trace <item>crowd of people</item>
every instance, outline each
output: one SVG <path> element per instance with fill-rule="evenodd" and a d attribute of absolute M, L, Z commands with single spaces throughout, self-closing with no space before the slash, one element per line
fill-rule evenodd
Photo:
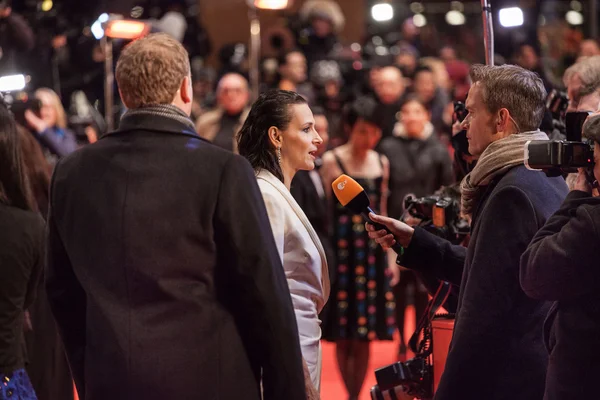
<path fill-rule="evenodd" d="M 594 40 L 581 41 L 580 57 L 564 73 L 563 85 L 547 75 L 533 44 L 518 45 L 511 66 L 469 66 L 450 45 L 438 48 L 438 57 L 422 57 L 418 30 L 408 20 L 392 55 L 365 57 L 349 73 L 340 57 L 338 33 L 344 17 L 317 9 L 304 12 L 307 24 L 295 45 L 264 61 L 259 97 L 253 100 L 246 69 L 236 49 L 219 71 L 195 67 L 182 43 L 183 35 L 152 34 L 122 48 L 115 71 L 123 110 L 117 131 L 104 133 L 99 123 L 74 124 L 56 91 L 42 86 L 31 95 L 39 106 L 11 114 L 8 104 L 0 103 L 0 263 L 5 279 L 1 280 L 0 325 L 0 400 L 18 394 L 24 399 L 70 399 L 74 380 L 80 399 L 186 398 L 193 394 L 217 398 L 318 399 L 321 383 L 321 339 L 336 343 L 337 364 L 350 400 L 358 400 L 367 372 L 371 341 L 400 337 L 398 361 L 410 355 L 404 335 L 405 311 L 412 304 L 420 318 L 429 300 L 421 275 L 450 282 L 460 290 L 452 351 L 436 398 L 559 399 L 594 396 L 589 374 L 598 326 L 594 304 L 593 250 L 595 205 L 585 175 L 551 178 L 523 167 L 523 146 L 528 140 L 558 137 L 556 116 L 546 109 L 547 94 L 554 89 L 567 91 L 570 102 L 567 111 L 596 112 L 600 107 L 600 49 Z M 406 211 L 405 198 L 429 196 L 447 185 L 461 188 L 463 216 L 471 223 L 471 236 L 464 246 L 453 245 L 423 229 Z M 364 187 L 377 221 L 389 229 L 380 232 L 337 202 L 330 184 L 344 173 Z M 0 29 L 30 29 L 7 8 L 0 15 Z M 597 145 L 598 120 L 591 118 L 583 131 Z M 467 118 L 458 121 L 454 103 L 466 102 Z M 585 258 L 576 272 L 569 271 L 571 255 Z M 162 61 L 151 77 L 143 67 L 156 60 Z M 578 242 L 576 230 L 588 231 L 589 243 Z M 390 248 L 398 241 L 406 251 L 400 257 Z M 543 266 L 556 265 L 558 275 L 550 277 Z M 461 130 L 469 144 L 456 140 Z M 576 221 L 568 221 L 577 206 Z"/>

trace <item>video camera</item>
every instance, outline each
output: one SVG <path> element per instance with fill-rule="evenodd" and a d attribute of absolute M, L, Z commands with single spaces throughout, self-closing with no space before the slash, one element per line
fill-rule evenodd
<path fill-rule="evenodd" d="M 577 168 L 584 168 L 588 169 L 588 177 L 592 179 L 591 171 L 594 165 L 594 160 L 593 153 L 594 149 L 593 142 L 582 139 L 582 130 L 584 122 L 592 112 L 583 111 L 585 112 L 568 112 L 565 117 L 566 125 L 566 132 L 567 140 L 535 140 L 527 142 L 525 146 L 525 164 L 529 170 L 542 170 L 549 176 L 559 176 L 565 174 L 577 172 Z"/>
<path fill-rule="evenodd" d="M 25 111 L 30 110 L 39 116 L 42 104 L 39 100 L 30 95 L 24 90 L 27 83 L 27 77 L 23 75 L 9 75 L 0 77 L 0 97 L 14 115 L 16 121 L 20 124 L 26 126 L 25 116 Z"/>
<path fill-rule="evenodd" d="M 432 362 L 434 356 L 433 331 L 432 322 L 438 318 L 453 319 L 454 315 L 446 314 L 436 314 L 439 308 L 444 305 L 450 294 L 451 285 L 447 282 L 442 282 L 435 293 L 419 323 L 415 332 L 409 341 L 409 346 L 415 353 L 415 357 L 405 362 L 399 362 L 377 369 L 375 373 L 377 385 L 372 388 L 370 393 L 372 400 L 390 400 L 404 398 L 408 395 L 411 399 L 415 397 L 419 399 L 431 399 L 434 393 L 435 379 Z"/>
<path fill-rule="evenodd" d="M 419 198 L 409 195 L 404 200 L 404 209 L 413 217 L 421 220 L 420 226 L 426 230 L 455 244 L 460 244 L 470 232 L 470 229 L 468 221 L 460 217 L 460 193 L 457 187 L 445 187 L 437 194 Z"/>

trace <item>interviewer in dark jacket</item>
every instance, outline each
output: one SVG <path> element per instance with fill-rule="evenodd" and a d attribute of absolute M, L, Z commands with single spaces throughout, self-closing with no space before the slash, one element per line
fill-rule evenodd
<path fill-rule="evenodd" d="M 592 196 L 592 189 L 586 178 L 585 172 L 580 170 L 575 188 L 568 196 L 560 208 L 536 235 L 521 258 L 520 278 L 523 290 L 531 297 L 537 299 L 555 301 L 545 325 L 545 339 L 550 354 L 544 400 L 598 399 L 598 377 L 600 373 L 600 213 L 600 198 Z M 584 127 L 583 135 L 594 141 L 594 175 L 596 180 L 600 179 L 600 115 L 596 114 L 588 119 Z"/>
<path fill-rule="evenodd" d="M 377 222 L 384 223 L 394 235 L 388 235 L 383 231 L 375 231 L 372 225 L 367 225 L 371 237 L 387 248 L 396 240 L 405 248 L 404 256 L 399 259 L 402 265 L 460 285 L 459 301 L 453 337 L 444 371 L 435 398 L 441 400 L 539 400 L 543 397 L 548 356 L 543 344 L 542 327 L 551 303 L 528 298 L 519 285 L 519 259 L 535 234 L 558 208 L 568 191 L 563 178 L 547 178 L 543 172 L 527 170 L 523 164 L 525 143 L 529 140 L 548 138 L 539 128 L 545 109 L 546 92 L 540 77 L 517 66 L 505 65 L 496 67 L 474 66 L 470 73 L 474 83 L 469 93 L 466 104 L 469 114 L 464 122 L 469 140 L 469 152 L 479 157 L 477 165 L 463 180 L 461 188 L 463 214 L 472 217 L 471 239 L 468 248 L 456 246 L 419 228 L 411 228 L 401 222 L 381 217 L 371 217 Z"/>
<path fill-rule="evenodd" d="M 180 43 L 163 33 L 137 40 L 124 49 L 116 66 L 116 77 L 123 102 L 129 108 L 120 121 L 120 129 L 62 159 L 55 167 L 50 194 L 47 287 L 48 297 L 64 342 L 80 400 L 122 400 L 209 399 L 213 400 L 306 399 L 297 324 L 288 287 L 265 207 L 251 166 L 245 159 L 210 144 L 196 134 L 191 115 L 192 95 L 189 56 Z"/>

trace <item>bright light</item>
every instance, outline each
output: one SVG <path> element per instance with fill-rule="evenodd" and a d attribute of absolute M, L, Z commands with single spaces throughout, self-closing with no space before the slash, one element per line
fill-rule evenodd
<path fill-rule="evenodd" d="M 372 6 L 371 11 L 372 18 L 376 21 L 381 22 L 392 20 L 394 16 L 394 11 L 393 7 L 389 4 L 385 3 L 377 4 Z"/>
<path fill-rule="evenodd" d="M 116 20 L 108 23 L 106 27 L 105 32 L 106 36 L 111 38 L 124 39 L 136 39 L 144 35 L 148 30 L 148 25 L 142 22 L 138 21 Z"/>
<path fill-rule="evenodd" d="M 426 17 L 422 14 L 417 14 L 413 16 L 413 22 L 415 26 L 420 28 L 425 26 L 427 23 Z"/>
<path fill-rule="evenodd" d="M 53 1 L 51 0 L 44 0 L 41 4 L 41 9 L 42 11 L 47 12 L 51 10 L 53 6 Z"/>
<path fill-rule="evenodd" d="M 290 2 L 292 1 L 286 0 L 254 0 L 254 5 L 255 7 L 260 9 L 279 10 L 287 8 Z"/>
<path fill-rule="evenodd" d="M 360 52 L 362 48 L 362 46 L 358 43 L 352 43 L 351 47 L 350 45 L 352 51 L 356 52 Z"/>
<path fill-rule="evenodd" d="M 459 11 L 455 10 L 453 10 L 446 13 L 445 18 L 446 22 L 450 25 L 456 26 L 465 24 L 465 17 L 463 13 Z"/>
<path fill-rule="evenodd" d="M 20 74 L 21 75 L 14 75 L 4 76 L 0 77 L 0 92 L 6 92 L 19 91 L 24 89 L 26 85 L 26 79 L 24 75 Z"/>
<path fill-rule="evenodd" d="M 565 17 L 567 21 L 570 25 L 582 25 L 584 20 L 583 16 L 580 12 L 571 10 L 566 13 Z"/>
<path fill-rule="evenodd" d="M 500 24 L 505 27 L 514 27 L 523 25 L 524 19 L 522 10 L 518 7 L 512 7 L 510 8 L 504 8 L 499 10 L 499 16 Z"/>
<path fill-rule="evenodd" d="M 104 29 L 102 25 L 104 23 L 108 21 L 110 16 L 106 13 L 102 13 L 98 18 L 92 25 L 91 27 L 91 31 L 95 38 L 98 40 L 102 39 L 104 36 Z"/>

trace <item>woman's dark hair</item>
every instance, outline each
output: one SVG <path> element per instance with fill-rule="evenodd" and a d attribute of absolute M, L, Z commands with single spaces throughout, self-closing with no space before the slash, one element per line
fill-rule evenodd
<path fill-rule="evenodd" d="M 360 97 L 353 102 L 347 105 L 345 109 L 344 116 L 345 124 L 349 126 L 351 130 L 355 125 L 360 120 L 379 126 L 381 125 L 381 119 L 377 110 L 377 104 L 371 97 Z"/>
<path fill-rule="evenodd" d="M 270 90 L 260 95 L 252 107 L 246 120 L 237 137 L 238 148 L 239 154 L 246 158 L 255 170 L 265 169 L 273 174 L 283 182 L 283 174 L 274 148 L 269 138 L 268 131 L 270 127 L 276 127 L 283 132 L 287 129 L 292 119 L 292 114 L 289 109 L 291 105 L 306 104 L 306 100 L 295 92 L 280 90 Z"/>
<path fill-rule="evenodd" d="M 17 126 L 17 131 L 19 135 L 22 152 L 21 152 L 23 163 L 26 169 L 28 181 L 29 181 L 33 200 L 34 200 L 38 210 L 46 220 L 48 211 L 49 199 L 49 192 L 52 167 L 47 160 L 39 143 L 33 135 L 25 128 L 21 126 Z"/>
<path fill-rule="evenodd" d="M 36 210 L 35 204 L 32 198 L 25 167 L 22 159 L 20 141 L 18 136 L 16 123 L 10 111 L 0 97 L 0 203 L 26 210 Z"/>

